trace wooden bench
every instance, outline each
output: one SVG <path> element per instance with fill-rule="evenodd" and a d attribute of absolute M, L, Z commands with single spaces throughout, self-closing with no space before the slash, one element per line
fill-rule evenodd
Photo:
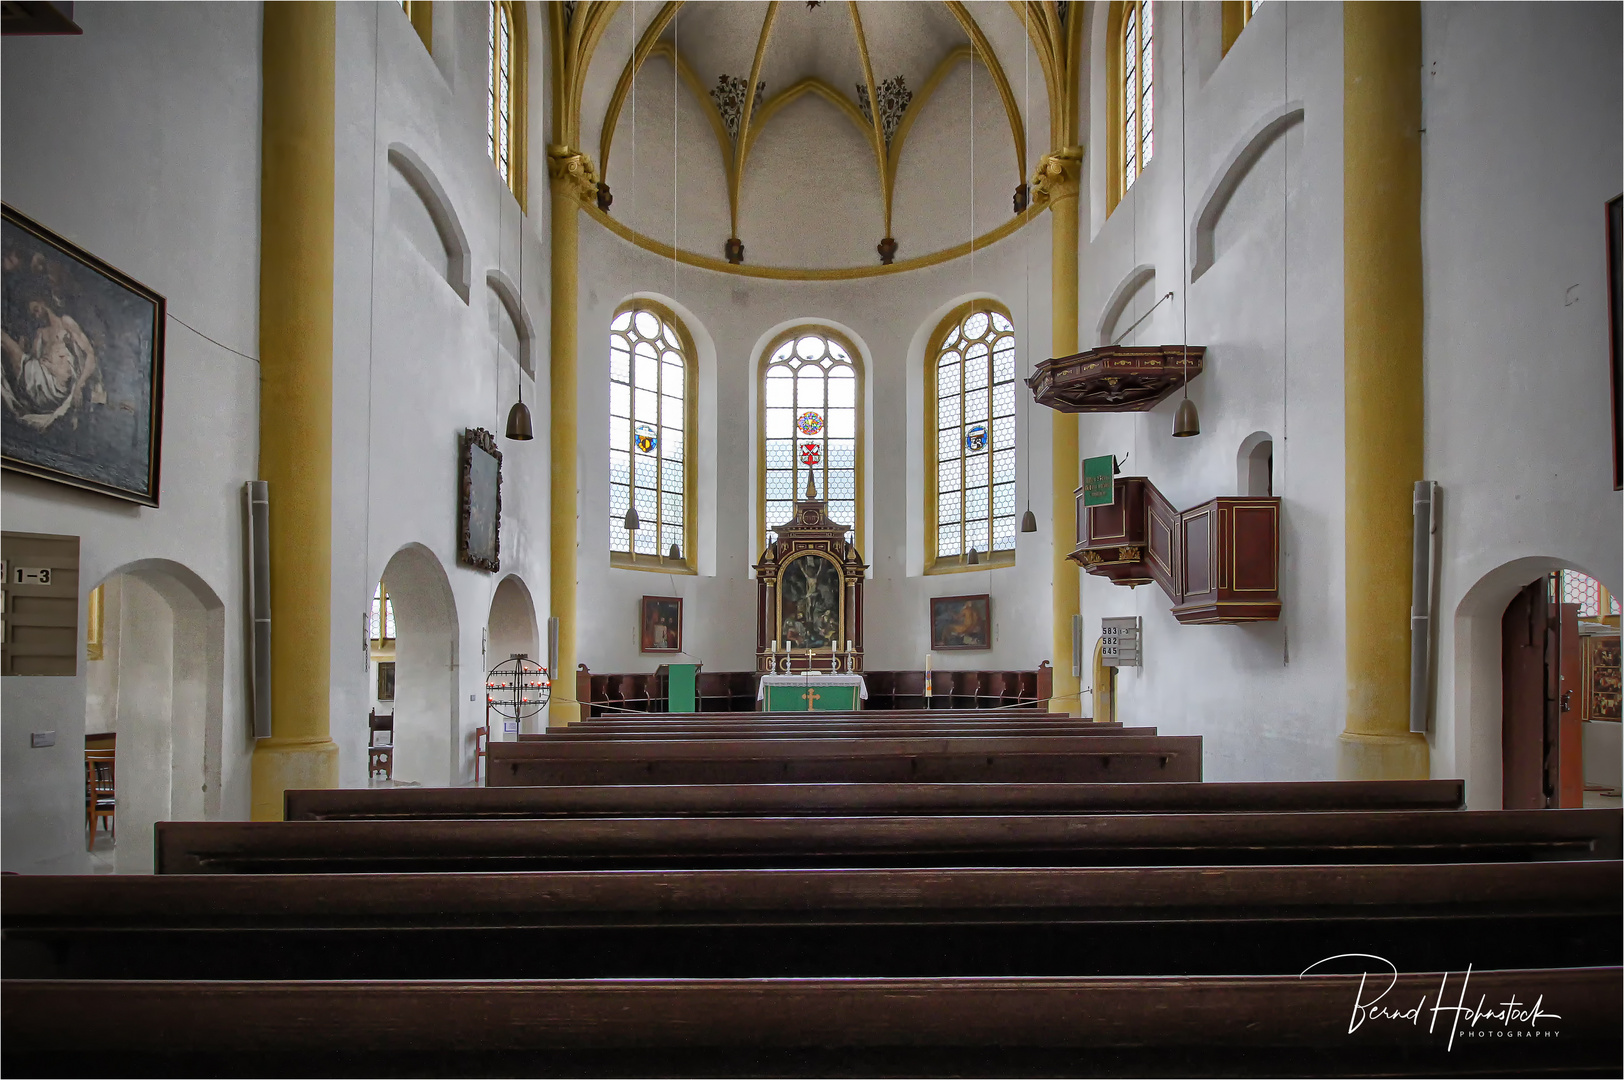
<path fill-rule="evenodd" d="M 1035 813 L 1186 813 L 1219 811 L 1406 810 L 1458 811 L 1464 807 L 1464 782 L 1457 780 L 1254 783 L 1040 784 L 805 784 L 423 788 L 288 790 L 285 794 L 285 820 L 592 817 L 910 814 Z"/>
<path fill-rule="evenodd" d="M 159 874 L 452 872 L 563 869 L 1017 866 L 1113 866 L 1561 861 L 1624 858 L 1620 809 L 1545 811 L 1416 812 L 1139 815 L 1004 815 L 885 817 L 763 817 L 243 822 L 158 822 L 155 867 Z"/>
<path fill-rule="evenodd" d="M 884 1072 L 919 1074 L 1151 1074 L 1371 1072 L 1407 1074 L 1607 1071 L 1620 1065 L 1619 862 L 1572 862 L 1496 865 L 886 870 L 242 877 L 7 878 L 0 886 L 4 926 L 4 1068 L 12 1075 L 84 1075 L 86 1065 L 115 1059 L 120 1073 L 313 1075 L 355 1072 L 670 1074 Z M 1361 968 L 1301 976 L 1311 963 L 1348 950 L 1392 955 L 1401 972 L 1389 998 L 1405 1007 L 1437 997 L 1542 1003 L 1557 1039 L 1449 1038 L 1426 1023 L 1367 1020 L 1356 1037 L 1348 1030 Z"/>
<path fill-rule="evenodd" d="M 551 784 L 722 784 L 808 782 L 1095 782 L 1192 781 L 1201 780 L 1201 740 L 1199 736 L 1116 737 L 1104 740 L 1051 737 L 767 740 L 628 740 L 618 739 L 497 743 L 490 747 L 488 784 L 492 786 Z"/>
<path fill-rule="evenodd" d="M 1039 726 L 1014 723 L 933 725 L 929 724 L 891 723 L 880 725 L 827 725 L 774 723 L 729 728 L 691 727 L 679 725 L 617 729 L 577 730 L 572 727 L 539 734 L 520 734 L 518 742 L 565 740 L 578 741 L 611 738 L 646 739 L 683 739 L 864 738 L 1025 737 L 1029 736 L 1096 737 L 1119 735 L 1150 737 L 1158 733 L 1154 726 L 1123 728 L 1119 725 Z"/>

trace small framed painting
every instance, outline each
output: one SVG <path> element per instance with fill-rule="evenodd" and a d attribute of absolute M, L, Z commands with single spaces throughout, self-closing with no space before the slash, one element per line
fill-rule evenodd
<path fill-rule="evenodd" d="M 377 701 L 382 702 L 392 702 L 395 697 L 395 661 L 378 661 L 377 666 Z"/>
<path fill-rule="evenodd" d="M 991 648 L 990 594 L 931 598 L 931 651 L 966 650 L 983 650 Z"/>
<path fill-rule="evenodd" d="M 643 596 L 641 601 L 640 648 L 641 652 L 682 653 L 682 599 L 678 597 Z"/>
<path fill-rule="evenodd" d="M 6 205 L 0 239 L 3 254 L 3 420 L 0 424 L 0 463 L 4 468 L 145 505 L 158 506 L 166 304 L 162 296 Z"/>
<path fill-rule="evenodd" d="M 499 570 L 499 533 L 501 506 L 501 470 L 502 456 L 491 433 L 483 429 L 465 429 L 461 440 L 459 537 L 458 559 L 462 564 L 494 572 Z"/>

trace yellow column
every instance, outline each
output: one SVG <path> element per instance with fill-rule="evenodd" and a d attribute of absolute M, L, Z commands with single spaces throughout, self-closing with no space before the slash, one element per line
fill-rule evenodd
<path fill-rule="evenodd" d="M 1053 695 L 1050 711 L 1080 715 L 1080 678 L 1071 674 L 1072 644 L 1072 617 L 1080 612 L 1079 568 L 1065 556 L 1075 547 L 1075 488 L 1079 485 L 1078 415 L 1055 411 L 1050 414 L 1052 429 L 1052 461 Z M 1079 192 L 1082 149 L 1070 147 L 1041 159 L 1033 185 L 1034 200 L 1047 203 L 1051 212 L 1052 243 L 1051 266 L 1052 310 L 1051 355 L 1064 356 L 1078 352 L 1078 278 Z"/>
<path fill-rule="evenodd" d="M 258 741 L 252 759 L 251 813 L 254 820 L 281 820 L 285 789 L 335 787 L 338 779 L 338 749 L 329 734 L 331 572 L 332 380 L 334 229 L 335 6 L 323 2 L 263 5 L 263 62 L 260 308 L 260 478 L 268 481 L 271 501 L 270 529 L 273 737 Z"/>
<path fill-rule="evenodd" d="M 551 252 L 551 503 L 550 602 L 552 614 L 559 619 L 558 671 L 554 673 L 554 701 L 550 708 L 549 726 L 565 725 L 579 718 L 579 707 L 560 698 L 575 698 L 578 537 L 577 333 L 579 210 L 582 201 L 594 197 L 596 184 L 591 163 L 585 156 L 566 147 L 548 147 L 552 217 Z"/>
<path fill-rule="evenodd" d="M 1339 745 L 1338 776 L 1345 779 L 1428 778 L 1429 746 L 1423 735 L 1409 733 L 1409 617 L 1412 545 L 1412 493 L 1423 467 L 1423 291 L 1420 225 L 1421 15 L 1417 2 L 1344 4 L 1344 134 L 1346 639 L 1347 715 Z"/>

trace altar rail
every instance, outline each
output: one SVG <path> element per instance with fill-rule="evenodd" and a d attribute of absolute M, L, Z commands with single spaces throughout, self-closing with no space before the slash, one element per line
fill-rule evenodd
<path fill-rule="evenodd" d="M 1052 669 L 1046 660 L 1038 669 L 1021 671 L 933 671 L 931 697 L 925 694 L 926 673 L 922 670 L 863 672 L 869 694 L 864 711 L 980 709 L 1047 710 L 1052 691 Z M 595 674 L 582 664 L 577 673 L 576 699 L 589 707 L 583 715 L 592 717 L 621 715 L 626 711 L 656 713 L 668 712 L 668 695 L 662 674 L 652 673 Z M 700 672 L 696 680 L 696 707 L 699 712 L 754 712 L 757 708 L 758 672 Z"/>

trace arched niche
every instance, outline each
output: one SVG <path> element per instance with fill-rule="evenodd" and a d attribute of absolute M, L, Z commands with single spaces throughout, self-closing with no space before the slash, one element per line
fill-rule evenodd
<path fill-rule="evenodd" d="M 446 787 L 459 780 L 462 772 L 458 699 L 459 657 L 458 615 L 449 580 L 438 558 L 425 546 L 413 542 L 397 550 L 384 569 L 381 580 L 395 611 L 395 673 L 393 778 L 397 782 Z"/>
<path fill-rule="evenodd" d="M 221 814 L 225 631 L 224 605 L 211 587 L 188 566 L 156 558 L 124 564 L 102 579 L 102 658 L 86 662 L 86 731 L 117 733 L 115 765 L 117 843 L 113 863 L 119 873 L 152 873 L 154 823 L 161 820 L 214 820 Z"/>
<path fill-rule="evenodd" d="M 1139 317 L 1148 311 L 1154 298 L 1156 271 L 1154 265 L 1142 264 L 1133 268 L 1118 285 L 1104 307 L 1096 329 L 1097 344 L 1104 347 L 1113 344 L 1116 338 L 1132 321 L 1124 322 L 1125 316 Z"/>
<path fill-rule="evenodd" d="M 490 312 L 493 332 L 497 337 L 502 348 L 508 351 L 524 372 L 534 380 L 535 374 L 533 355 L 535 334 L 534 325 L 524 304 L 517 284 L 501 269 L 493 269 L 487 272 L 486 281 L 491 303 Z"/>
<path fill-rule="evenodd" d="M 395 143 L 388 148 L 388 159 L 391 169 L 389 206 L 391 221 L 442 275 L 465 304 L 470 301 L 471 254 L 468 239 L 446 191 L 434 173 L 415 151 L 401 143 Z"/>
<path fill-rule="evenodd" d="M 1274 492 L 1274 443 L 1271 433 L 1258 431 L 1249 435 L 1242 442 L 1237 452 L 1237 494 L 1244 496 L 1272 496 Z"/>
<path fill-rule="evenodd" d="M 1215 233 L 1219 222 L 1234 195 L 1253 168 L 1274 143 L 1305 118 L 1302 101 L 1284 103 L 1267 112 L 1231 148 L 1197 203 L 1195 215 L 1189 223 L 1190 236 L 1189 249 L 1192 253 L 1190 281 L 1198 280 L 1214 263 L 1216 256 Z"/>

